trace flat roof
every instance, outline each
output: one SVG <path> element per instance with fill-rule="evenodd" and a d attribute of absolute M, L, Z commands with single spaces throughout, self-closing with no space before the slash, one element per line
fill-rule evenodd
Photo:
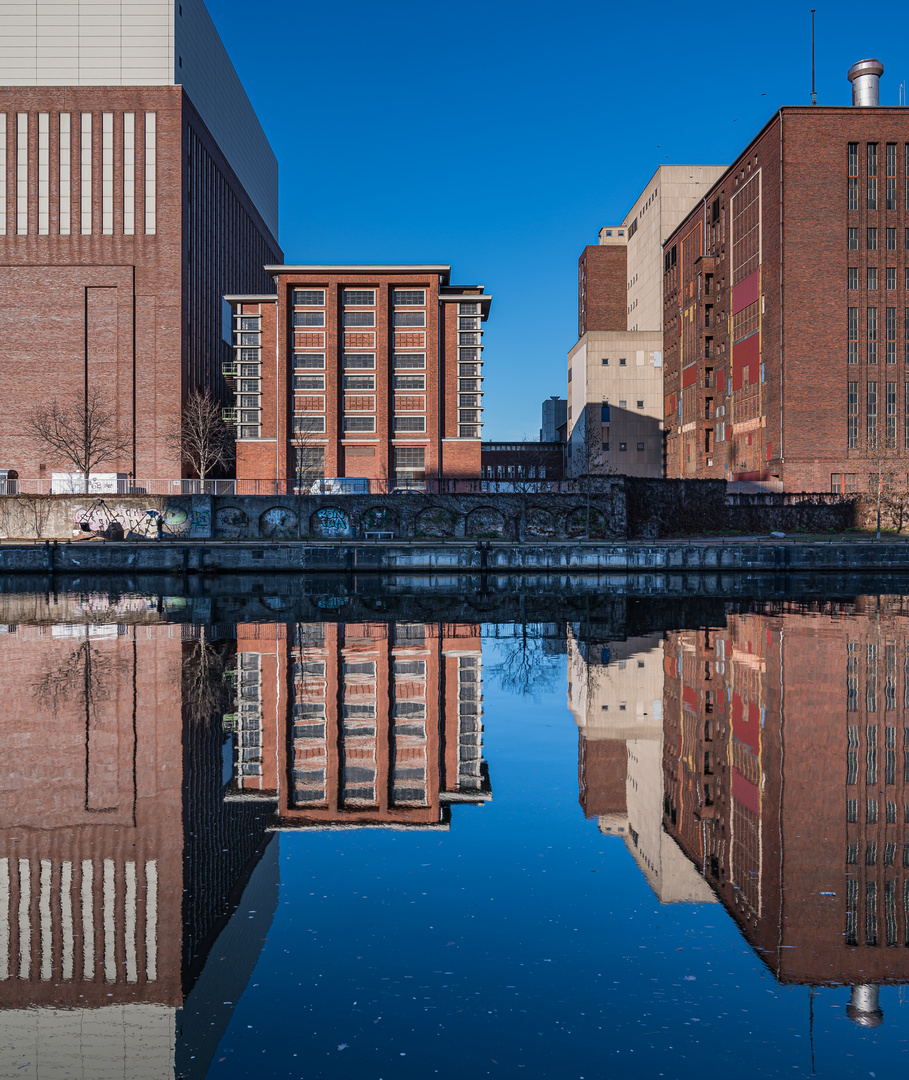
<path fill-rule="evenodd" d="M 447 284 L 451 268 L 450 264 L 312 264 L 308 265 L 285 264 L 281 265 L 265 265 L 265 271 L 271 273 L 395 273 L 431 273 L 444 276 Z"/>
<path fill-rule="evenodd" d="M 229 302 L 234 301 L 241 302 L 271 302 L 277 300 L 277 294 L 237 294 L 235 295 L 226 295 L 222 298 Z"/>

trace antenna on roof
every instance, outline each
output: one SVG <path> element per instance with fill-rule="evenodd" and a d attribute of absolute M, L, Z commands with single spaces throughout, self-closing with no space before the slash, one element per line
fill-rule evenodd
<path fill-rule="evenodd" d="M 815 9 L 811 9 L 811 32 L 812 74 L 811 102 L 813 106 L 817 106 L 817 97 L 815 83 Z"/>

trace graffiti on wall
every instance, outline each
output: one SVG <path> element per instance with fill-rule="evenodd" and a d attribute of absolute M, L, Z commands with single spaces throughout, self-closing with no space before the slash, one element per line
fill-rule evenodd
<path fill-rule="evenodd" d="M 345 512 L 335 507 L 322 507 L 313 516 L 314 531 L 317 535 L 326 536 L 340 536 L 349 534 L 350 526 L 349 518 Z"/>
<path fill-rule="evenodd" d="M 127 538 L 155 538 L 159 535 L 186 535 L 189 530 L 187 511 L 181 506 L 168 507 L 162 511 L 158 509 L 119 505 L 99 499 L 89 507 L 77 509 L 74 513 L 72 525 L 74 535 L 102 535 L 110 539 Z"/>

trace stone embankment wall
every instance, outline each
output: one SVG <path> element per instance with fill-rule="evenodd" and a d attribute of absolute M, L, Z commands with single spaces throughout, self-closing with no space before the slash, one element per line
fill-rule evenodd
<path fill-rule="evenodd" d="M 728 496 L 723 481 L 663 480 L 616 477 L 600 479 L 592 492 L 465 495 L 182 496 L 0 496 L 0 539 L 33 540 L 69 540 L 101 535 L 109 539 L 143 539 L 306 540 L 504 540 L 522 543 L 580 540 L 656 539 L 724 532 L 744 534 L 841 531 L 857 525 L 873 528 L 874 508 L 865 500 L 825 496 L 747 495 Z"/>

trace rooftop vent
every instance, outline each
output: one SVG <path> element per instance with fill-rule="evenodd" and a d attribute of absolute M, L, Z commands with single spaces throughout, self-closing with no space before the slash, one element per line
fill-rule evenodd
<path fill-rule="evenodd" d="M 878 59 L 864 59 L 852 65 L 847 73 L 847 77 L 852 84 L 853 99 L 852 106 L 869 107 L 879 106 L 879 81 L 884 69 L 883 65 Z"/>

